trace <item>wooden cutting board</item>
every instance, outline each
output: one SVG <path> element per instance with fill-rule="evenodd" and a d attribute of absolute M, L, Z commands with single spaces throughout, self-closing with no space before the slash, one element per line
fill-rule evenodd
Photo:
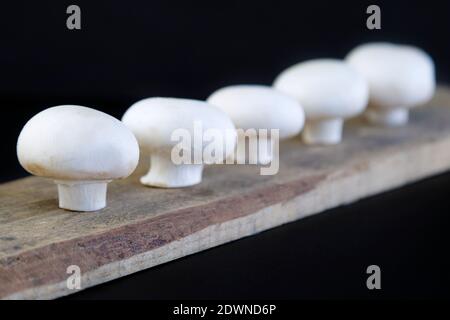
<path fill-rule="evenodd" d="M 258 166 L 244 165 L 211 166 L 205 169 L 202 183 L 194 187 L 179 189 L 161 189 L 145 187 L 139 184 L 138 177 L 146 168 L 141 168 L 131 178 L 110 183 L 108 189 L 108 207 L 98 212 L 84 213 L 69 212 L 58 208 L 55 183 L 41 178 L 29 177 L 0 185 L 0 298 L 13 299 L 47 299 L 65 295 L 78 291 L 67 287 L 67 268 L 72 265 L 80 267 L 82 289 L 244 237 L 338 206 L 412 182 L 450 169 L 450 88 L 440 87 L 433 101 L 427 107 L 412 111 L 410 125 L 400 128 L 377 128 L 357 120 L 346 125 L 343 144 L 332 146 L 306 146 L 297 138 L 282 143 L 280 147 L 280 172 L 274 176 L 260 176 Z"/>

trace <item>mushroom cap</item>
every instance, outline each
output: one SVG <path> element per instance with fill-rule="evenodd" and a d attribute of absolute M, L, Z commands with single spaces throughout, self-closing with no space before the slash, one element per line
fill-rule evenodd
<path fill-rule="evenodd" d="M 141 100 L 132 105 L 124 114 L 122 120 L 126 126 L 130 128 L 137 138 L 140 146 L 144 151 L 152 153 L 152 152 L 169 151 L 180 142 L 177 137 L 171 138 L 174 131 L 178 129 L 187 130 L 194 140 L 199 132 L 203 138 L 202 144 L 191 141 L 191 151 L 196 152 L 199 148 L 203 149 L 212 142 L 203 137 L 207 130 L 213 131 L 220 135 L 224 145 L 230 146 L 230 150 L 225 150 L 231 153 L 236 143 L 236 133 L 235 128 L 230 118 L 222 111 L 206 102 L 197 100 L 174 98 L 153 97 Z M 193 131 L 197 124 L 201 130 Z M 224 158 L 229 154 L 224 154 Z"/>
<path fill-rule="evenodd" d="M 298 100 L 304 108 L 307 119 L 316 119 L 345 118 L 357 115 L 363 111 L 367 105 L 368 99 L 368 85 L 363 77 L 341 60 L 331 59 L 315 59 L 294 65 L 281 73 L 276 79 L 274 83 L 275 88 L 292 96 Z"/>
<path fill-rule="evenodd" d="M 433 95 L 435 88 L 435 75 L 434 64 L 430 56 L 419 48 L 405 45 L 400 45 L 388 43 L 369 43 L 357 47 L 350 52 L 346 57 L 346 61 L 362 75 L 368 81 L 370 93 L 370 105 L 379 108 L 412 108 L 429 100 Z"/>
<path fill-rule="evenodd" d="M 122 122 L 107 114 L 90 108 L 74 105 L 62 105 L 49 108 L 37 114 L 28 121 L 20 133 L 17 144 L 17 153 L 20 164 L 29 172 L 35 175 L 47 177 L 59 180 L 108 180 L 125 177 L 131 174 L 136 167 L 139 159 L 139 148 L 136 140 L 132 133 Z"/>
<path fill-rule="evenodd" d="M 237 128 L 245 130 L 250 129 L 280 129 L 280 138 L 285 138 L 297 135 L 303 127 L 305 115 L 303 109 L 295 99 L 270 87 L 259 85 L 235 85 L 220 89 L 210 95 L 207 101 L 221 109 L 229 115 Z"/>

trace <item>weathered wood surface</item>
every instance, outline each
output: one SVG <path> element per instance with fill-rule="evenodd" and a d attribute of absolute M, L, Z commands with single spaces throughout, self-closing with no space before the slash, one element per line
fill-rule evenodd
<path fill-rule="evenodd" d="M 168 190 L 144 187 L 137 182 L 138 174 L 122 181 L 115 181 L 109 185 L 107 209 L 93 213 L 76 213 L 57 209 L 56 187 L 52 182 L 41 178 L 31 177 L 0 185 L 0 297 L 13 299 L 52 298 L 73 293 L 66 286 L 68 265 L 78 265 L 82 272 L 81 286 L 85 288 L 231 241 L 374 194 L 450 169 L 450 89 L 441 88 L 428 107 L 414 110 L 410 124 L 403 128 L 384 129 L 371 126 L 356 120 L 345 128 L 343 144 L 329 147 L 305 146 L 296 138 L 281 144 L 280 172 L 275 176 L 261 176 L 257 166 L 229 165 L 208 167 L 204 173 L 204 181 L 196 187 Z"/>

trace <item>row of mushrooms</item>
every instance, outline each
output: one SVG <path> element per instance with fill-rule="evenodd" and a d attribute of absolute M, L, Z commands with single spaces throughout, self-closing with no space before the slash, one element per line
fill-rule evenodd
<path fill-rule="evenodd" d="M 344 120 L 364 113 L 368 121 L 374 124 L 386 126 L 400 126 L 407 123 L 409 109 L 426 102 L 432 97 L 435 89 L 435 74 L 433 61 L 428 54 L 416 47 L 387 43 L 368 43 L 360 46 L 351 51 L 344 60 L 330 59 L 316 59 L 297 64 L 282 72 L 276 79 L 272 87 L 257 85 L 238 85 L 226 87 L 215 92 L 205 101 L 171 98 L 148 98 L 133 104 L 126 112 L 121 121 L 100 111 L 81 106 L 65 105 L 49 108 L 39 113 L 27 122 L 18 137 L 17 150 L 19 162 L 31 174 L 53 179 L 58 187 L 59 207 L 74 211 L 95 211 L 106 207 L 107 185 L 111 180 L 128 177 L 137 167 L 140 152 L 150 155 L 150 171 L 139 180 L 145 185 L 167 188 L 191 186 L 200 182 L 204 163 L 174 164 L 171 160 L 171 153 L 187 151 L 171 139 L 172 132 L 182 127 L 192 133 L 195 123 L 200 123 L 202 130 L 214 129 L 228 145 L 232 146 L 233 154 L 236 146 L 245 143 L 245 138 L 234 129 L 255 129 L 256 136 L 259 129 L 279 129 L 279 139 L 293 137 L 303 130 L 302 137 L 306 144 L 335 144 L 341 142 Z M 258 162 L 263 165 L 271 161 L 271 149 L 258 154 Z M 208 142 L 191 145 L 192 151 L 205 148 Z M 258 137 L 267 140 L 271 146 L 270 136 Z M 238 159 L 247 155 L 237 154 Z M 230 156 L 226 151 L 223 158 Z"/>

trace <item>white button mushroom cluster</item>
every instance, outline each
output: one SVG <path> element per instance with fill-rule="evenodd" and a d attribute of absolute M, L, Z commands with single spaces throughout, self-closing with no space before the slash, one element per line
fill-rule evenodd
<path fill-rule="evenodd" d="M 206 101 L 170 98 L 149 98 L 136 102 L 124 114 L 122 122 L 100 111 L 80 106 L 66 105 L 49 108 L 35 115 L 23 128 L 18 139 L 17 153 L 20 164 L 32 174 L 53 179 L 57 183 L 60 208 L 76 211 L 95 211 L 106 207 L 107 184 L 112 180 L 127 177 L 134 171 L 138 163 L 140 150 L 150 159 L 150 169 L 140 180 L 143 185 L 165 188 L 189 187 L 201 182 L 204 164 L 220 163 L 231 158 L 239 163 L 266 164 L 272 163 L 278 140 L 298 135 L 305 124 L 302 136 L 306 144 L 336 144 L 342 141 L 343 121 L 364 112 L 370 122 L 387 126 L 398 126 L 407 124 L 409 109 L 426 102 L 432 97 L 436 86 L 434 64 L 429 55 L 415 47 L 385 43 L 371 43 L 357 47 L 349 53 L 345 60 L 319 59 L 302 62 L 283 71 L 276 79 L 272 87 L 257 85 L 238 85 L 226 87 L 216 91 Z M 257 148 L 247 150 L 246 138 L 258 140 Z"/>
<path fill-rule="evenodd" d="M 367 119 L 373 123 L 388 126 L 399 126 L 408 123 L 409 109 L 426 102 L 433 96 L 435 89 L 435 75 L 434 64 L 430 56 L 420 49 L 415 47 L 388 43 L 369 43 L 358 47 L 351 51 L 346 58 L 347 62 L 367 80 L 370 88 L 370 103 L 366 115 Z"/>
<path fill-rule="evenodd" d="M 17 146 L 17 153 L 20 164 L 31 174 L 53 179 L 58 186 L 59 204 L 61 208 L 76 211 L 95 211 L 106 207 L 106 197 L 107 185 L 111 180 L 127 177 L 135 170 L 139 159 L 139 149 L 138 144 L 134 136 L 122 122 L 102 112 L 85 107 L 73 105 L 65 105 L 49 108 L 37 114 L 26 123 L 19 136 Z"/>
<path fill-rule="evenodd" d="M 300 63 L 289 68 L 280 74 L 274 82 L 274 87 L 281 91 L 294 97 L 300 102 L 306 112 L 306 123 L 303 138 L 304 142 L 310 144 L 335 144 L 341 142 L 342 136 L 343 120 L 357 115 L 363 112 L 368 102 L 368 87 L 364 78 L 343 61 L 331 59 L 318 59 Z"/>
<path fill-rule="evenodd" d="M 210 157 L 203 157 L 204 149 L 211 143 L 216 143 L 220 146 L 214 151 L 222 152 L 220 156 L 215 157 L 214 160 L 224 160 L 234 149 L 236 141 L 236 133 L 233 123 L 225 113 L 205 102 L 196 100 L 169 98 L 148 98 L 140 101 L 131 106 L 124 115 L 122 120 L 126 126 L 130 128 L 137 138 L 141 148 L 145 154 L 150 154 L 150 171 L 139 180 L 145 185 L 167 188 L 171 188 L 191 186 L 199 183 L 202 178 L 203 165 L 211 162 Z M 174 163 L 174 157 L 184 153 L 188 154 L 187 160 L 182 163 Z M 187 137 L 180 137 L 181 142 L 176 139 L 178 134 L 186 133 Z M 214 135 L 211 139 L 215 138 L 220 141 L 209 141 L 208 134 Z"/>
<path fill-rule="evenodd" d="M 217 106 L 229 115 L 233 121 L 238 130 L 238 142 L 236 152 L 236 161 L 240 164 L 248 163 L 261 164 L 267 164 L 271 162 L 273 157 L 273 145 L 279 141 L 273 141 L 271 134 L 271 130 L 279 130 L 276 138 L 283 139 L 295 136 L 300 132 L 304 124 L 304 112 L 300 104 L 293 98 L 269 87 L 256 85 L 236 85 L 220 89 L 212 94 L 207 100 L 211 104 Z M 259 142 L 254 150 L 247 150 L 246 145 L 246 138 Z M 249 148 L 253 146 L 249 142 Z"/>

